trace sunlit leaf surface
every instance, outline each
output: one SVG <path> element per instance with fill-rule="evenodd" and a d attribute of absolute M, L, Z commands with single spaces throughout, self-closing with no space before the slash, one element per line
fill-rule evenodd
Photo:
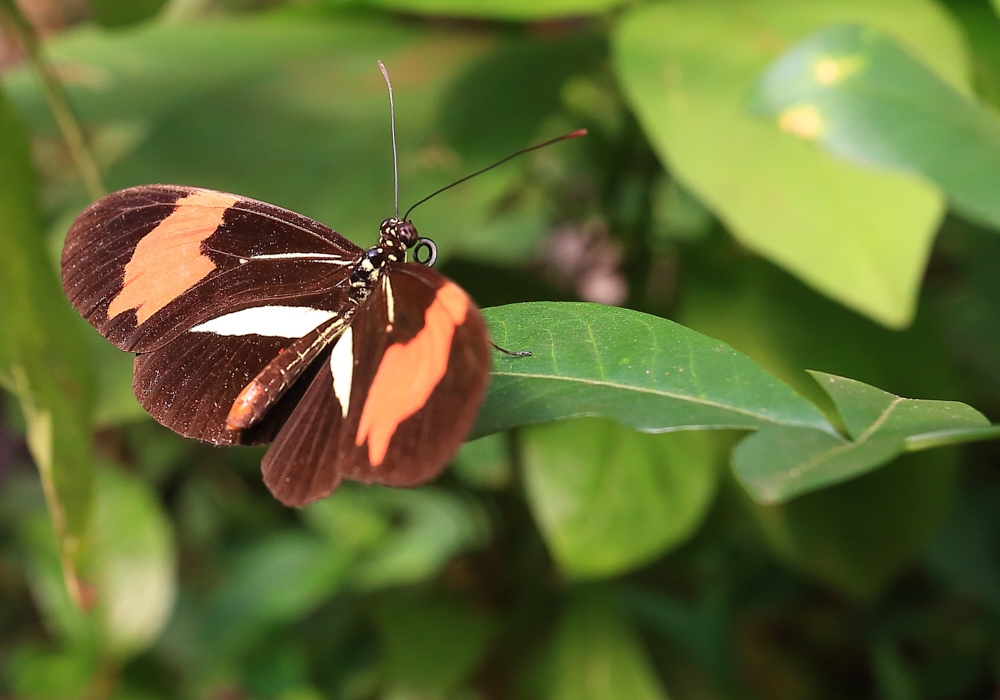
<path fill-rule="evenodd" d="M 617 75 L 654 147 L 671 171 L 715 212 L 742 244 L 784 267 L 824 293 L 890 327 L 903 327 L 911 321 L 930 243 L 943 211 L 941 197 L 935 188 L 906 175 L 872 171 L 844 163 L 748 114 L 745 98 L 760 73 L 784 49 L 822 26 L 839 22 L 864 23 L 891 33 L 920 53 L 951 85 L 962 86 L 965 75 L 965 55 L 956 29 L 938 5 L 922 0 L 896 0 L 874 3 L 833 0 L 791 4 L 777 0 L 684 0 L 677 2 L 640 5 L 629 11 L 616 28 L 613 46 Z"/>
<path fill-rule="evenodd" d="M 957 92 L 892 37 L 861 26 L 836 26 L 819 31 L 793 47 L 769 68 L 751 96 L 751 110 L 773 116 L 780 125 L 805 139 L 816 141 L 837 156 L 864 166 L 907 171 L 935 182 L 961 212 L 1000 228 L 1000 200 L 995 196 L 1000 186 L 1000 115 Z"/>

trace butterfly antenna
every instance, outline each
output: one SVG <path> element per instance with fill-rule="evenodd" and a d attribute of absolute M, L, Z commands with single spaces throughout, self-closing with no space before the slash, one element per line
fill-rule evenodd
<path fill-rule="evenodd" d="M 394 107 L 392 87 L 391 82 L 384 64 L 379 59 L 378 64 L 388 88 L 390 105 L 391 126 L 394 174 L 394 202 L 395 218 L 398 219 L 398 192 L 399 188 L 398 171 L 397 151 L 395 129 Z"/>
<path fill-rule="evenodd" d="M 544 142 L 520 150 L 496 162 L 491 165 L 451 183 L 433 192 L 429 195 L 420 200 L 409 208 L 403 218 L 405 220 L 409 220 L 409 215 L 416 207 L 443 192 L 470 179 L 499 166 L 516 157 L 548 146 L 559 142 L 584 136 L 588 133 L 587 129 L 579 129 Z"/>

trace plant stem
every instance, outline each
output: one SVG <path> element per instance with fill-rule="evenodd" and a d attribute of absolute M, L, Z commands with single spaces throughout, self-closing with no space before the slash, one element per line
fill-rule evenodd
<path fill-rule="evenodd" d="M 73 114 L 63 87 L 45 56 L 34 29 L 20 9 L 15 0 L 0 0 L 0 15 L 6 18 L 24 45 L 29 59 L 39 76 L 43 92 L 66 143 L 72 159 L 91 199 L 96 201 L 107 193 L 98 167 L 86 144 L 82 129 Z"/>

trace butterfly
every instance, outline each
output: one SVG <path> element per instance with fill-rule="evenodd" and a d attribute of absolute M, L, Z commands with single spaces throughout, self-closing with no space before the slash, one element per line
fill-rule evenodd
<path fill-rule="evenodd" d="M 343 479 L 394 486 L 414 486 L 435 478 L 458 450 L 474 422 L 488 384 L 492 344 L 481 313 L 466 291 L 431 268 L 437 256 L 433 241 L 420 237 L 408 214 L 426 199 L 523 153 L 587 133 L 579 130 L 521 151 L 430 194 L 398 218 L 398 178 L 396 215 L 382 222 L 377 243 L 366 251 L 315 220 L 266 203 L 216 190 L 171 185 L 144 185 L 115 192 L 88 206 L 70 226 L 61 256 L 62 284 L 70 303 L 106 338 L 122 351 L 135 353 L 133 390 L 141 406 L 157 421 L 180 435 L 220 445 L 272 444 L 261 461 L 264 483 L 281 503 L 299 507 L 330 494 Z M 426 261 L 407 262 L 407 252 L 429 251 Z"/>
<path fill-rule="evenodd" d="M 88 207 L 70 227 L 61 259 L 63 288 L 74 307 L 115 347 L 135 354 L 133 389 L 140 404 L 155 420 L 183 436 L 221 445 L 273 444 L 261 463 L 265 483 L 279 501 L 297 507 L 332 493 L 342 478 L 394 486 L 413 486 L 434 478 L 458 449 L 472 425 L 486 389 L 491 362 L 489 334 L 477 306 L 460 287 L 426 265 L 405 260 L 406 252 L 421 242 L 412 223 L 391 217 L 382 223 L 378 243 L 365 251 L 324 225 L 282 208 L 227 193 L 184 186 L 146 185 L 114 192 Z"/>

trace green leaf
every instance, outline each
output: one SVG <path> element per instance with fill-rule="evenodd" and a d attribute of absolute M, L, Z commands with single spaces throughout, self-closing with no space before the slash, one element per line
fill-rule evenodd
<path fill-rule="evenodd" d="M 94 673 L 94 658 L 81 650 L 54 651 L 41 648 L 36 643 L 28 642 L 15 646 L 6 665 L 5 674 L 11 690 L 16 697 L 28 700 L 75 700 L 85 695 Z"/>
<path fill-rule="evenodd" d="M 24 552 L 26 576 L 34 604 L 40 612 L 47 633 L 64 647 L 85 651 L 93 656 L 99 634 L 96 620 L 71 598 L 61 564 L 59 545 L 51 519 L 40 503 L 38 508 L 25 512 L 18 525 L 18 536 Z"/>
<path fill-rule="evenodd" d="M 38 208 L 36 186 L 25 129 L 4 96 L 0 91 L 0 300 L 0 383 L 17 397 L 27 425 L 27 442 L 39 472 L 59 541 L 65 578 L 72 598 L 79 603 L 82 595 L 75 571 L 82 557 L 91 505 L 90 415 L 91 373 L 87 355 L 79 351 L 82 343 L 73 313 L 58 284 L 47 256 Z"/>
<path fill-rule="evenodd" d="M 1000 610 L 1000 510 L 995 506 L 1000 500 L 1000 487 L 995 483 L 974 482 L 969 480 L 956 506 L 952 508 L 947 518 L 927 550 L 928 567 L 940 578 L 970 596 L 985 602 L 996 610 Z"/>
<path fill-rule="evenodd" d="M 579 17 L 603 13 L 625 2 L 624 0 L 423 0 L 357 0 L 357 4 L 373 6 L 407 13 L 433 15 L 519 21 L 533 21 L 571 17 Z"/>
<path fill-rule="evenodd" d="M 554 113 L 560 105 L 562 85 L 572 76 L 594 71 L 606 60 L 607 48 L 602 36 L 591 34 L 571 33 L 561 37 L 527 37 L 502 43 L 496 49 L 468 67 L 464 74 L 455 80 L 443 98 L 439 119 L 448 142 L 460 154 L 471 162 L 485 166 L 502 158 L 527 145 L 536 138 L 544 121 Z"/>
<path fill-rule="evenodd" d="M 771 547 L 779 557 L 794 567 L 833 586 L 843 592 L 860 599 L 873 599 L 904 566 L 923 550 L 943 520 L 954 500 L 958 479 L 956 455 L 950 451 L 905 455 L 887 467 L 850 482 L 807 495 L 779 506 L 754 506 L 754 512 Z"/>
<path fill-rule="evenodd" d="M 1000 115 L 968 99 L 946 83 L 891 37 L 862 26 L 835 26 L 812 34 L 777 60 L 762 77 L 750 98 L 752 112 L 775 116 L 780 129 L 807 140 L 815 141 L 837 156 L 864 166 L 900 170 L 925 177 L 939 185 L 960 212 L 1000 228 L 1000 203 L 995 195 L 1000 183 Z"/>
<path fill-rule="evenodd" d="M 900 394 L 944 398 L 955 396 L 960 390 L 938 322 L 940 316 L 929 313 L 931 307 L 919 313 L 913 325 L 904 331 L 891 331 L 816 293 L 785 272 L 760 259 L 732 256 L 727 245 L 721 255 L 689 256 L 686 278 L 678 295 L 682 302 L 676 320 L 692 329 L 731 344 L 825 411 L 829 419 L 838 421 L 832 400 L 805 370 L 818 367 L 830 373 L 850 377 Z M 984 238 L 996 242 L 1000 254 L 1000 238 L 987 234 Z"/>
<path fill-rule="evenodd" d="M 667 693 L 660 683 L 635 633 L 613 605 L 603 595 L 591 593 L 577 596 L 565 612 L 556 638 L 552 662 L 553 678 L 548 700 L 667 700 Z"/>
<path fill-rule="evenodd" d="M 979 412 L 960 402 L 904 399 L 857 381 L 819 372 L 811 372 L 832 399 L 852 439 L 814 430 L 783 426 L 772 426 L 744 439 L 733 452 L 733 466 L 739 479 L 755 499 L 764 503 L 778 502 L 849 479 L 874 469 L 907 452 L 972 441 L 1000 438 L 1000 426 L 994 426 Z"/>
<path fill-rule="evenodd" d="M 675 177 L 716 213 L 741 243 L 792 272 L 818 290 L 890 327 L 903 327 L 911 320 L 930 244 L 944 209 L 937 189 L 906 175 L 860 169 L 787 135 L 746 112 L 746 95 L 763 69 L 790 44 L 825 25 L 840 22 L 865 23 L 888 32 L 907 42 L 953 85 L 962 86 L 966 68 L 961 36 L 938 4 L 922 0 L 893 0 L 877 3 L 835 0 L 791 4 L 780 0 L 681 0 L 641 5 L 629 10 L 615 29 L 613 51 L 618 77 L 652 144 Z"/>
<path fill-rule="evenodd" d="M 378 606 L 376 616 L 382 635 L 383 650 L 381 661 L 383 675 L 388 684 L 417 695 L 443 696 L 458 687 L 474 671 L 486 649 L 493 626 L 487 618 L 457 601 L 445 600 L 428 600 L 408 597 L 387 599 Z"/>
<path fill-rule="evenodd" d="M 978 97 L 1000 108 L 1000 17 L 988 2 L 975 2 L 949 2 L 947 6 L 949 11 L 960 24 L 970 49 L 973 69 L 973 81 Z"/>
<path fill-rule="evenodd" d="M 85 612 L 74 606 L 66 590 L 58 563 L 52 525 L 37 512 L 28 515 L 21 527 L 21 537 L 28 549 L 32 592 L 50 630 L 68 647 L 99 652 L 103 658 L 124 661 L 149 647 L 159 636 L 172 609 L 176 591 L 176 555 L 170 523 L 153 490 L 141 479 L 111 467 L 98 470 L 94 488 L 94 509 L 90 529 L 90 546 L 84 574 L 92 589 L 89 597 L 94 606 Z"/>
<path fill-rule="evenodd" d="M 205 627 L 200 636 L 218 653 L 228 648 L 244 648 L 270 628 L 299 618 L 313 610 L 339 590 L 347 576 L 351 552 L 311 533 L 287 529 L 271 532 L 263 538 L 240 549 L 228 564 L 221 585 L 208 602 L 207 612 L 198 616 L 198 623 Z"/>
<path fill-rule="evenodd" d="M 521 425 L 582 416 L 606 417 L 644 432 L 716 428 L 755 429 L 772 423 L 834 432 L 819 410 L 750 360 L 728 346 L 668 320 L 630 310 L 593 304 L 537 302 L 496 307 L 484 311 L 494 342 L 511 350 L 533 352 L 532 357 L 496 357 L 490 388 L 474 433 L 482 435 Z"/>
<path fill-rule="evenodd" d="M 167 1 L 165 0 L 90 0 L 90 5 L 95 21 L 106 27 L 124 27 L 153 17 Z"/>
<path fill-rule="evenodd" d="M 88 567 L 89 578 L 97 592 L 97 614 L 101 622 L 104 655 L 119 659 L 128 658 L 148 648 L 158 637 L 166 623 L 173 606 L 177 585 L 177 558 L 171 525 L 154 491 L 141 479 L 109 467 L 99 472 L 95 494 L 95 510 L 92 527 L 92 544 Z"/>
<path fill-rule="evenodd" d="M 351 553 L 351 564 L 346 577 L 353 586 L 363 590 L 377 589 L 420 582 L 434 577 L 455 554 L 480 545 L 486 540 L 489 528 L 485 515 L 476 502 L 435 488 L 412 490 L 345 486 L 340 487 L 331 497 L 313 504 L 304 510 L 305 516 L 314 527 L 328 536 L 332 544 Z"/>
<path fill-rule="evenodd" d="M 506 487 L 511 481 L 512 470 L 510 448 L 506 434 L 493 434 L 465 443 L 455 457 L 451 469 L 458 477 L 471 486 L 483 489 L 500 490 Z"/>
<path fill-rule="evenodd" d="M 523 431 L 524 476 L 528 499 L 540 528 L 554 556 L 566 573 L 577 578 L 611 576 L 645 564 L 688 538 L 702 520 L 714 496 L 720 462 L 725 462 L 726 449 L 719 450 L 717 436 L 703 432 L 686 432 L 656 435 L 639 433 L 604 419 L 582 419 L 533 427 Z"/>

